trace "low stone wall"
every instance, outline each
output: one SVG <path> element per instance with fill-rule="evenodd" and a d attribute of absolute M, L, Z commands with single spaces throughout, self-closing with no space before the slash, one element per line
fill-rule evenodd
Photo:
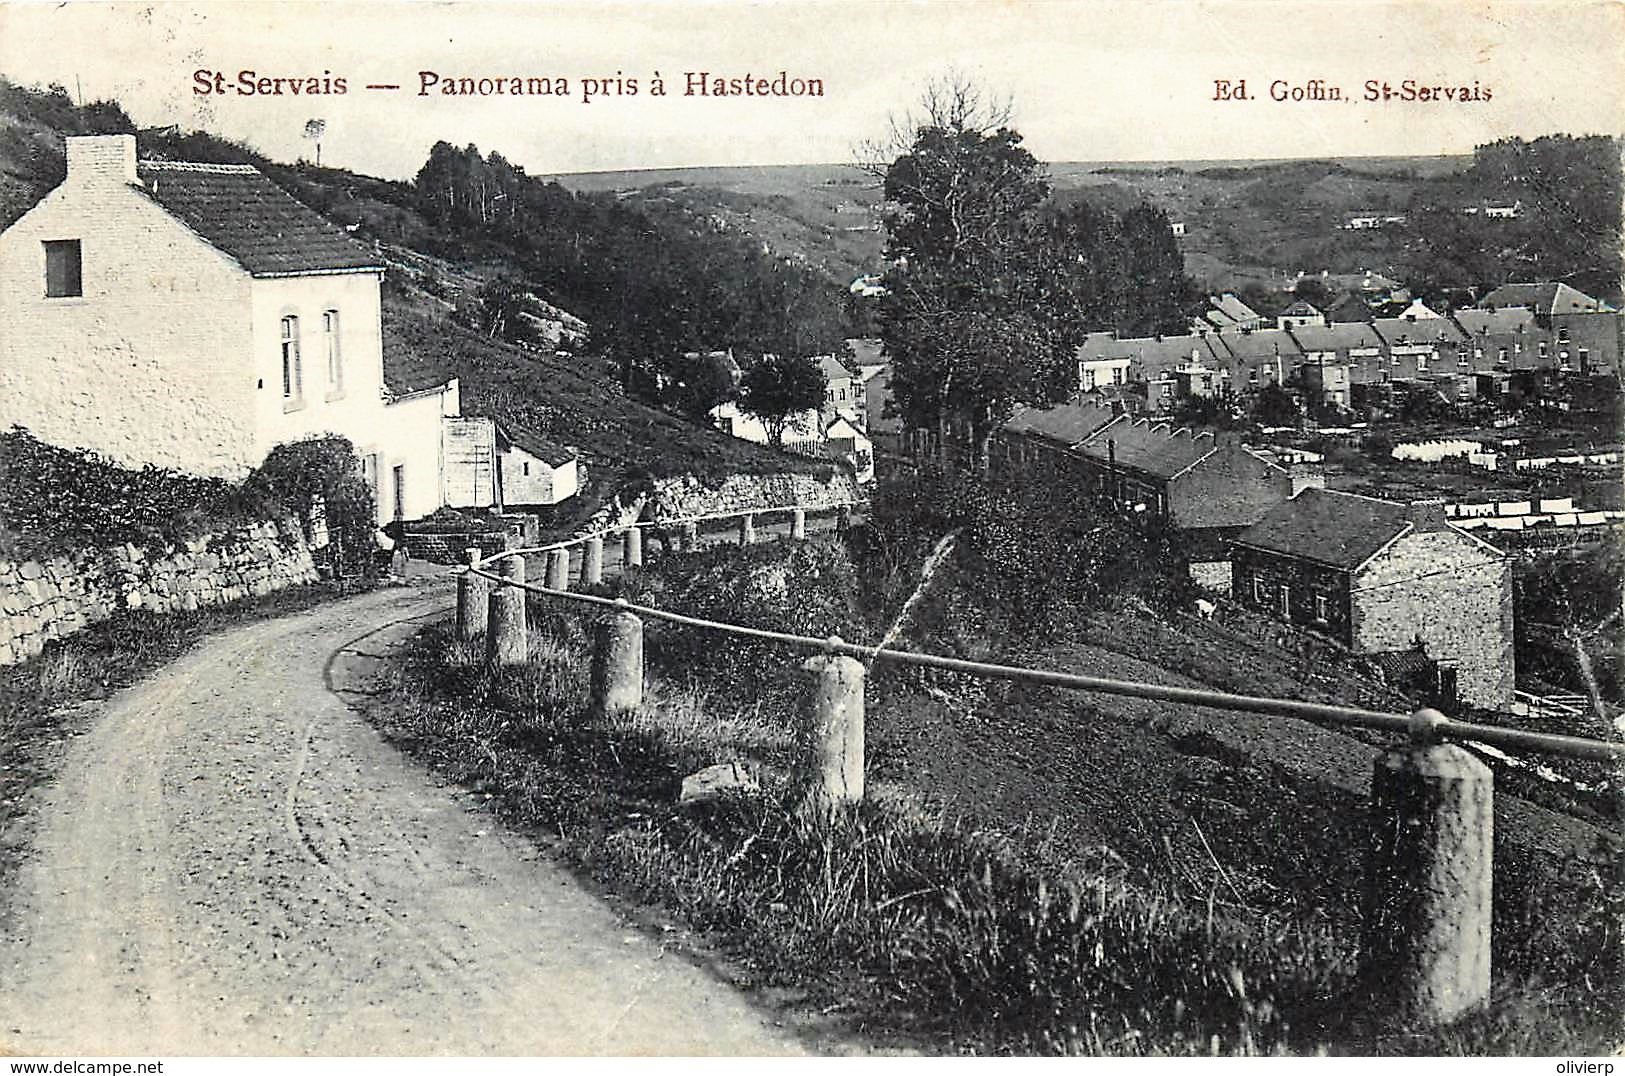
<path fill-rule="evenodd" d="M 265 595 L 294 584 L 313 582 L 317 577 L 310 552 L 296 526 L 268 522 L 192 540 L 180 548 L 151 549 L 129 544 L 22 561 L 0 558 L 0 665 L 19 663 L 39 654 L 47 642 L 105 620 L 121 609 L 145 608 L 159 613 L 197 609 Z"/>
<path fill-rule="evenodd" d="M 850 472 L 837 470 L 827 477 L 796 473 L 730 476 L 718 487 L 710 487 L 690 476 L 655 479 L 653 493 L 643 512 L 643 517 L 657 520 L 743 511 L 755 508 L 774 508 L 800 505 L 813 510 L 859 500 L 859 488 Z"/>
<path fill-rule="evenodd" d="M 470 548 L 479 548 L 483 556 L 491 556 L 504 551 L 509 545 L 508 535 L 502 531 L 439 533 L 413 533 L 408 530 L 403 539 L 408 555 L 414 559 L 448 565 L 465 563 L 465 551 Z"/>

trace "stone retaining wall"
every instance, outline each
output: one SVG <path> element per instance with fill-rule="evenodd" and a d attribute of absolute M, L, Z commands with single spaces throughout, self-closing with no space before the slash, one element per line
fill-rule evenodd
<path fill-rule="evenodd" d="M 838 470 L 826 477 L 796 473 L 729 476 L 720 487 L 710 487 L 690 476 L 655 479 L 653 494 L 642 512 L 645 518 L 657 519 L 727 513 L 757 508 L 773 508 L 799 505 L 814 509 L 857 500 L 860 496 L 857 484 L 849 471 Z"/>
<path fill-rule="evenodd" d="M 262 596 L 292 585 L 316 581 L 317 575 L 309 551 L 296 526 L 267 522 L 190 541 L 182 547 L 151 549 L 129 544 L 22 561 L 0 558 L 0 665 L 14 664 L 38 655 L 47 642 L 105 620 L 121 609 L 145 608 L 161 613 L 220 605 L 245 598 Z"/>

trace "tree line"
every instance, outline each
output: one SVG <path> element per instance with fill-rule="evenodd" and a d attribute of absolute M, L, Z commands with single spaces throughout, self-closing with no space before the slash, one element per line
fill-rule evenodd
<path fill-rule="evenodd" d="M 577 193 L 529 174 L 494 151 L 484 155 L 473 144 L 460 149 L 439 141 L 412 183 L 424 213 L 446 238 L 443 254 L 474 256 L 481 240 L 497 242 L 508 254 L 523 280 L 498 283 L 497 288 L 533 287 L 586 319 L 592 328 L 592 350 L 616 360 L 627 389 L 701 415 L 726 391 L 707 352 L 730 349 L 746 367 L 761 356 L 835 353 L 848 332 L 845 291 L 819 271 L 772 255 L 756 240 L 725 231 L 711 220 L 674 204 L 644 197 L 632 204 L 612 193 Z M 519 332 L 518 318 L 507 320 Z"/>

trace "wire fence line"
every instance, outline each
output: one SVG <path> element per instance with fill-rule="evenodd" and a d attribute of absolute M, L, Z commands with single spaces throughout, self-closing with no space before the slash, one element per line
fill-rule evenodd
<path fill-rule="evenodd" d="M 821 639 L 694 617 L 625 601 L 516 581 L 484 570 L 484 565 L 500 558 L 494 556 L 462 570 L 498 585 L 515 587 L 539 596 L 579 603 L 689 627 L 773 642 L 799 649 L 1042 686 L 1202 706 L 1219 710 L 1298 718 L 1409 735 L 1418 739 L 1477 743 L 1599 761 L 1625 761 L 1625 743 L 1455 721 L 1429 708 L 1407 715 L 1349 707 L 1104 678 L 1058 671 L 1002 665 L 847 642 L 836 636 Z"/>
<path fill-rule="evenodd" d="M 623 534 L 629 530 L 660 530 L 692 524 L 739 519 L 749 516 L 777 515 L 801 511 L 810 515 L 816 513 L 835 512 L 856 507 L 857 501 L 833 501 L 814 506 L 794 505 L 744 509 L 729 512 L 669 517 L 653 520 L 640 520 L 608 526 L 545 545 L 506 550 L 481 559 L 478 564 L 492 563 L 515 556 L 545 553 L 560 549 L 571 549 L 595 538 L 605 538 Z"/>

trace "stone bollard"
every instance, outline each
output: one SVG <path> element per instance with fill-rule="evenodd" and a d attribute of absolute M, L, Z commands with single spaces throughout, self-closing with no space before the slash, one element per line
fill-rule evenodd
<path fill-rule="evenodd" d="M 753 513 L 747 513 L 740 517 L 739 529 L 740 543 L 744 547 L 755 543 L 756 535 Z"/>
<path fill-rule="evenodd" d="M 695 552 L 699 546 L 699 530 L 697 522 L 688 522 L 683 525 L 682 532 L 682 547 L 685 552 Z"/>
<path fill-rule="evenodd" d="M 791 537 L 795 540 L 804 540 L 806 536 L 806 514 L 804 509 L 798 508 L 793 510 L 791 525 Z"/>
<path fill-rule="evenodd" d="M 590 670 L 590 708 L 593 715 L 599 717 L 634 709 L 641 705 L 643 692 L 643 622 L 632 613 L 622 610 L 599 619 L 594 626 L 595 637 Z"/>
<path fill-rule="evenodd" d="M 594 536 L 585 541 L 581 571 L 581 582 L 584 587 L 593 586 L 602 582 L 603 572 L 603 539 L 598 536 Z"/>
<path fill-rule="evenodd" d="M 505 584 L 510 583 L 523 584 L 525 577 L 523 557 L 512 556 L 501 560 L 500 574 L 506 583 L 496 585 L 489 602 L 489 625 L 487 633 L 487 659 L 489 663 L 504 666 L 523 664 L 528 658 L 528 632 L 526 605 L 526 592 L 519 586 Z"/>
<path fill-rule="evenodd" d="M 805 747 L 805 805 L 816 810 L 826 811 L 857 804 L 864 798 L 864 665 L 850 657 L 833 653 L 808 659 L 802 667 L 815 675 L 809 698 Z"/>
<path fill-rule="evenodd" d="M 475 574 L 470 570 L 481 558 L 481 551 L 477 548 L 469 548 L 465 550 L 466 569 L 458 578 L 457 591 L 456 624 L 457 638 L 470 641 L 486 628 L 489 616 L 490 581 Z"/>
<path fill-rule="evenodd" d="M 623 568 L 641 567 L 643 560 L 642 530 L 634 525 L 626 530 L 623 537 L 623 553 L 622 562 Z"/>
<path fill-rule="evenodd" d="M 546 585 L 548 589 L 559 591 L 569 591 L 569 575 L 570 561 L 568 549 L 555 549 L 549 551 L 546 570 Z"/>
<path fill-rule="evenodd" d="M 1459 745 L 1434 743 L 1433 731 L 1447 719 L 1436 711 L 1423 709 L 1412 716 L 1416 743 L 1381 755 L 1375 766 L 1371 794 L 1372 833 L 1366 880 L 1361 975 L 1364 993 L 1392 1007 L 1395 1017 L 1412 1026 L 1442 1025 L 1487 999 L 1490 986 L 1493 817 L 1493 774 L 1483 762 Z"/>

